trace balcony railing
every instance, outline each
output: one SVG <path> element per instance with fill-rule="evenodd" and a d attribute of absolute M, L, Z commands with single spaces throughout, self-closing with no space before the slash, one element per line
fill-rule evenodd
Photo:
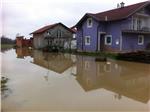
<path fill-rule="evenodd" d="M 148 33 L 149 35 L 150 31 L 150 27 L 147 26 L 139 28 L 137 27 L 138 28 L 134 28 L 130 25 L 123 25 L 121 28 L 122 32 L 133 33 Z"/>
<path fill-rule="evenodd" d="M 150 28 L 148 27 L 143 27 L 139 30 L 144 31 L 150 32 Z"/>

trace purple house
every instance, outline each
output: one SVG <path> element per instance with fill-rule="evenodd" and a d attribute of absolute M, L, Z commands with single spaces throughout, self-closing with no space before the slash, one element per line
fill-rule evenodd
<path fill-rule="evenodd" d="M 127 52 L 141 50 L 145 50 L 150 49 L 150 1 L 146 1 L 128 6 L 124 6 L 124 2 L 120 3 L 116 9 L 94 14 L 92 13 L 86 13 L 76 25 L 77 29 L 77 47 L 78 51 L 91 52 L 100 52 L 104 51 L 109 52 Z"/>

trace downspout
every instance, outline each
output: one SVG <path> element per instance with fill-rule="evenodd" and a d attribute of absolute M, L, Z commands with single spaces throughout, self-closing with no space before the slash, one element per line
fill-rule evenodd
<path fill-rule="evenodd" d="M 96 46 L 96 50 L 98 53 L 98 49 L 99 45 L 98 47 L 99 43 L 98 45 L 99 39 L 99 32 L 100 24 L 98 24 L 97 31 L 97 40 L 96 44 L 97 42 Z"/>
<path fill-rule="evenodd" d="M 122 33 L 120 36 L 120 53 L 122 50 Z"/>

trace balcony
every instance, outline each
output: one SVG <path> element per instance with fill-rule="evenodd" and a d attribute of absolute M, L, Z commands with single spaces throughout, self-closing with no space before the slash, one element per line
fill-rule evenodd
<path fill-rule="evenodd" d="M 150 34 L 150 28 L 148 27 L 144 27 L 135 29 L 131 28 L 122 28 L 122 33 L 128 33 L 141 34 Z"/>

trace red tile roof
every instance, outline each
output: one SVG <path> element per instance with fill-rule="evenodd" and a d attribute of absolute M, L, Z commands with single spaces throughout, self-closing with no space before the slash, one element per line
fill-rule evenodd
<path fill-rule="evenodd" d="M 92 15 L 94 16 L 100 20 L 105 20 L 106 15 L 108 20 L 109 21 L 118 20 L 126 18 L 137 11 L 138 10 L 140 9 L 148 3 L 149 2 L 141 2 L 143 3 L 139 3 L 128 6 L 121 8 L 119 8 L 103 12 L 94 14 Z"/>
<path fill-rule="evenodd" d="M 56 23 L 54 24 L 48 25 L 41 28 L 31 33 L 32 34 L 37 34 L 42 33 L 48 30 L 53 28 L 58 25 L 61 25 L 71 32 L 74 33 L 74 31 L 68 28 L 68 27 L 61 23 Z"/>
<path fill-rule="evenodd" d="M 136 12 L 145 6 L 149 5 L 150 3 L 150 1 L 145 1 L 147 2 L 143 2 L 127 6 L 120 8 L 118 8 L 107 11 L 93 14 L 94 13 L 86 13 L 84 17 L 76 24 L 78 24 L 83 21 L 84 18 L 88 16 L 91 17 L 92 17 L 99 21 L 105 21 L 106 16 L 107 17 L 107 21 L 112 21 L 124 19 L 128 17 Z"/>

